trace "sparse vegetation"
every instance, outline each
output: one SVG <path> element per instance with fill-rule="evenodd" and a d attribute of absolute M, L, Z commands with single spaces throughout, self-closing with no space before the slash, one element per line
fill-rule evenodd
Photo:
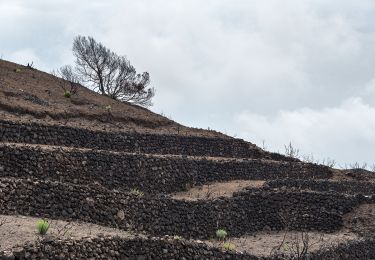
<path fill-rule="evenodd" d="M 223 244 L 223 248 L 226 250 L 231 251 L 235 250 L 235 245 L 231 243 L 227 242 Z"/>
<path fill-rule="evenodd" d="M 295 233 L 290 233 L 291 228 L 296 220 L 296 217 L 290 218 L 289 210 L 284 210 L 279 212 L 279 216 L 284 225 L 284 233 L 283 238 L 280 244 L 271 250 L 271 255 L 276 255 L 280 253 L 287 254 L 290 259 L 302 260 L 307 258 L 310 252 L 312 247 L 317 244 L 321 243 L 320 249 L 324 248 L 325 244 L 321 242 L 323 242 L 323 234 L 317 241 L 313 242 L 310 240 L 310 236 L 308 232 L 302 230 L 302 231 Z"/>
<path fill-rule="evenodd" d="M 336 163 L 336 161 L 332 159 L 330 159 L 329 157 L 324 159 L 323 160 L 321 164 L 325 165 L 332 168 L 335 167 Z"/>
<path fill-rule="evenodd" d="M 78 76 L 74 73 L 72 66 L 67 65 L 62 67 L 56 71 L 52 71 L 52 74 L 63 79 L 64 80 L 59 82 L 60 87 L 63 89 L 65 98 L 66 97 L 70 99 L 71 95 L 76 94 L 78 90 L 78 86 L 80 85 L 80 81 Z"/>
<path fill-rule="evenodd" d="M 218 229 L 216 232 L 216 238 L 222 241 L 225 240 L 226 236 L 227 238 L 227 234 L 226 230 L 222 229 Z"/>
<path fill-rule="evenodd" d="M 27 63 L 27 68 L 30 69 L 35 69 L 34 64 L 32 61 L 31 63 Z"/>
<path fill-rule="evenodd" d="M 299 149 L 294 148 L 291 142 L 287 145 L 284 145 L 285 151 L 286 152 L 284 152 L 286 156 L 293 158 L 299 159 L 300 155 L 299 154 Z"/>
<path fill-rule="evenodd" d="M 173 237 L 174 240 L 180 240 L 183 238 L 181 236 L 175 235 Z"/>
<path fill-rule="evenodd" d="M 361 164 L 357 162 L 351 164 L 349 164 L 349 168 L 352 169 L 363 170 L 367 169 L 367 165 L 368 167 L 367 163 L 363 163 Z"/>
<path fill-rule="evenodd" d="M 190 183 L 186 183 L 182 185 L 182 191 L 188 192 L 186 191 L 188 191 L 192 188 L 192 184 Z"/>
<path fill-rule="evenodd" d="M 64 97 L 69 98 L 71 97 L 71 92 L 67 90 L 65 90 L 64 93 Z"/>
<path fill-rule="evenodd" d="M 49 222 L 46 220 L 42 219 L 37 221 L 37 228 L 38 234 L 43 235 L 45 235 L 47 233 L 50 226 Z"/>
<path fill-rule="evenodd" d="M 106 104 L 105 109 L 108 113 L 111 113 L 112 111 L 112 106 L 111 105 L 107 105 Z"/>
<path fill-rule="evenodd" d="M 130 193 L 137 196 L 138 197 L 143 197 L 144 196 L 144 192 L 141 191 L 136 188 L 134 188 L 130 190 Z"/>

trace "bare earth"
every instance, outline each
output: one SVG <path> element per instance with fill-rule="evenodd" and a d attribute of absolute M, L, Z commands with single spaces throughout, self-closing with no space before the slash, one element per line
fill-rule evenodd
<path fill-rule="evenodd" d="M 0 215 L 0 223 L 6 222 L 0 228 L 0 251 L 8 251 L 13 248 L 24 245 L 26 243 L 35 243 L 42 238 L 36 231 L 36 223 L 39 218 L 20 216 L 16 216 Z M 76 240 L 84 238 L 92 238 L 100 236 L 116 236 L 130 238 L 135 237 L 132 233 L 117 229 L 81 222 L 69 222 L 58 220 L 49 220 L 50 226 L 46 238 L 50 237 L 54 239 L 71 239 Z M 259 256 L 268 256 L 277 247 L 281 245 L 284 238 L 284 232 L 259 232 L 246 236 L 238 238 L 229 238 L 224 242 L 234 244 L 234 250 L 242 252 L 247 252 Z M 327 234 L 315 232 L 308 233 L 311 244 L 315 244 L 309 249 L 312 251 L 328 246 L 358 238 L 355 234 L 342 231 L 331 234 Z M 211 247 L 223 248 L 224 243 L 216 240 L 202 241 Z M 287 245 L 294 241 L 294 236 L 301 234 L 293 231 L 288 233 L 284 242 Z M 286 250 L 285 246 L 281 246 L 281 250 Z"/>
<path fill-rule="evenodd" d="M 36 222 L 40 219 L 31 217 L 18 216 L 0 215 L 0 224 L 6 222 L 0 226 L 0 251 L 12 249 L 12 247 L 21 246 L 26 243 L 34 243 L 40 239 L 40 235 L 38 235 L 36 227 Z M 110 236 L 131 237 L 130 233 L 125 231 L 113 228 L 105 227 L 89 223 L 79 222 L 69 222 L 58 220 L 49 220 L 50 226 L 47 235 L 60 239 L 80 239 L 85 237 Z"/>
<path fill-rule="evenodd" d="M 212 199 L 220 197 L 230 197 L 236 192 L 241 190 L 245 188 L 257 188 L 262 187 L 265 181 L 257 180 L 234 180 L 236 181 L 222 182 L 217 182 L 197 187 L 194 187 L 185 192 L 179 192 L 172 195 L 173 199 L 182 200 L 194 201 L 204 199 Z"/>
<path fill-rule="evenodd" d="M 344 221 L 344 225 L 351 231 L 359 234 L 365 236 L 375 236 L 375 204 L 363 204 L 353 210 L 349 213 L 345 215 L 343 219 Z"/>
<path fill-rule="evenodd" d="M 280 231 L 281 232 L 259 232 L 252 235 L 236 238 L 228 238 L 225 242 L 234 245 L 234 250 L 242 252 L 247 252 L 257 256 L 269 256 L 275 249 L 280 247 L 279 252 L 287 254 L 292 246 L 292 242 L 295 241 L 296 236 L 301 236 L 301 233 L 294 231 L 288 232 L 284 241 L 284 232 Z M 310 232 L 308 233 L 310 245 L 311 245 L 309 252 L 312 252 L 332 245 L 336 245 L 341 242 L 345 242 L 358 238 L 355 234 L 343 231 L 328 234 L 316 232 Z M 208 244 L 214 246 L 224 248 L 224 243 L 216 240 L 205 241 Z"/>
<path fill-rule="evenodd" d="M 83 127 L 88 129 L 104 131 L 131 132 L 162 134 L 171 134 L 201 136 L 228 138 L 230 137 L 215 131 L 185 127 L 164 116 L 155 113 L 139 106 L 124 102 L 119 102 L 105 96 L 96 93 L 84 87 L 79 86 L 77 94 L 73 94 L 71 98 L 64 98 L 61 85 L 64 81 L 50 74 L 0 59 L 0 118 L 14 121 L 25 122 L 36 122 L 44 124 L 65 125 L 75 127 Z M 111 111 L 110 116 L 105 107 L 111 105 Z"/>

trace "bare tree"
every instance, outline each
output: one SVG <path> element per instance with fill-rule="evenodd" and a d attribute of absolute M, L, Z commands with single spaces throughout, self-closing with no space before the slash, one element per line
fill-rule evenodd
<path fill-rule="evenodd" d="M 69 65 L 65 65 L 56 71 L 57 72 L 53 71 L 52 74 L 63 79 L 64 81 L 60 83 L 60 85 L 64 91 L 64 92 L 68 92 L 72 94 L 76 94 L 78 89 L 79 84 L 80 86 L 80 81 L 79 77 L 74 71 L 73 67 Z"/>
<path fill-rule="evenodd" d="M 298 232 L 291 232 L 292 227 L 296 221 L 296 217 L 290 217 L 289 209 L 283 209 L 278 214 L 284 226 L 284 233 L 283 238 L 279 245 L 275 246 L 271 251 L 270 255 L 276 256 L 281 254 L 285 256 L 287 254 L 288 259 L 292 259 L 299 260 L 306 259 L 312 251 L 314 247 L 320 244 L 317 248 L 321 250 L 326 247 L 327 247 L 327 243 L 324 239 L 324 235 L 322 234 L 314 241 L 310 238 L 310 234 L 306 231 L 303 230 Z"/>
<path fill-rule="evenodd" d="M 288 146 L 286 145 L 284 145 L 285 151 L 285 155 L 292 158 L 299 159 L 300 155 L 299 154 L 299 149 L 297 149 L 294 147 L 293 146 L 291 142 L 290 142 Z"/>
<path fill-rule="evenodd" d="M 144 106 L 150 106 L 152 97 L 154 96 L 154 89 L 149 87 L 150 79 L 149 74 L 145 72 L 141 74 L 137 74 L 136 70 L 124 56 L 119 56 L 104 46 L 100 43 L 95 41 L 92 37 L 77 36 L 74 41 L 73 46 L 73 53 L 76 58 L 76 71 L 83 81 L 90 84 L 91 84 L 92 88 L 102 94 L 117 100 L 130 102 Z"/>

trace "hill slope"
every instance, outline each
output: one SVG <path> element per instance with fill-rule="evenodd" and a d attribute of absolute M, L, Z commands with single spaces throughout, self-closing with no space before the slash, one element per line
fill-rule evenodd
<path fill-rule="evenodd" d="M 343 171 L 264 151 L 253 144 L 212 131 L 189 128 L 143 108 L 125 103 L 120 103 L 81 87 L 78 94 L 69 99 L 64 97 L 59 85 L 60 79 L 46 73 L 0 60 L 0 259 L 286 259 L 370 259 L 375 259 L 375 178 L 373 173 L 358 169 Z M 48 236 L 38 235 L 35 230 L 35 218 L 47 219 L 51 226 Z M 216 239 L 218 229 L 223 229 L 228 237 Z M 111 115 L 104 109 L 108 104 L 112 107 Z M 297 250 L 305 255 L 296 255 Z"/>
<path fill-rule="evenodd" d="M 152 112 L 150 110 L 124 102 L 119 102 L 105 96 L 96 93 L 82 86 L 78 87 L 78 93 L 70 98 L 64 98 L 61 86 L 63 80 L 52 75 L 11 62 L 0 60 L 0 105 L 2 118 L 10 118 L 14 120 L 40 121 L 46 123 L 73 126 L 112 131 L 129 131 L 173 134 L 218 137 L 225 138 L 228 137 L 217 132 L 191 128 L 183 126 L 165 117 Z M 105 107 L 111 105 L 111 117 L 108 121 L 108 113 Z"/>

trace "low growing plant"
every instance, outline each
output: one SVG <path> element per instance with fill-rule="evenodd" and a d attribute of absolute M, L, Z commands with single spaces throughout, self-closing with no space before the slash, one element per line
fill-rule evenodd
<path fill-rule="evenodd" d="M 222 240 L 224 240 L 227 236 L 227 232 L 223 229 L 219 229 L 216 231 L 216 235 L 217 239 Z"/>
<path fill-rule="evenodd" d="M 192 187 L 193 186 L 189 183 L 186 183 L 182 185 L 182 191 L 186 192 L 190 190 Z"/>
<path fill-rule="evenodd" d="M 70 98 L 72 94 L 71 93 L 70 91 L 66 90 L 64 92 L 64 97 L 66 98 Z"/>
<path fill-rule="evenodd" d="M 138 197 L 143 197 L 144 195 L 145 194 L 141 191 L 135 188 L 133 189 L 132 190 L 131 188 L 130 193 L 137 196 Z"/>
<path fill-rule="evenodd" d="M 112 109 L 111 105 L 107 105 L 106 104 L 105 109 L 108 113 L 111 113 Z"/>
<path fill-rule="evenodd" d="M 181 240 L 182 238 L 182 237 L 178 235 L 174 235 L 173 238 L 175 240 Z"/>
<path fill-rule="evenodd" d="M 42 219 L 37 221 L 37 230 L 40 235 L 45 235 L 47 232 L 50 226 L 50 225 L 47 220 Z"/>
<path fill-rule="evenodd" d="M 231 251 L 235 250 L 235 245 L 231 243 L 227 243 L 229 242 L 223 244 L 223 248 L 226 250 Z"/>

